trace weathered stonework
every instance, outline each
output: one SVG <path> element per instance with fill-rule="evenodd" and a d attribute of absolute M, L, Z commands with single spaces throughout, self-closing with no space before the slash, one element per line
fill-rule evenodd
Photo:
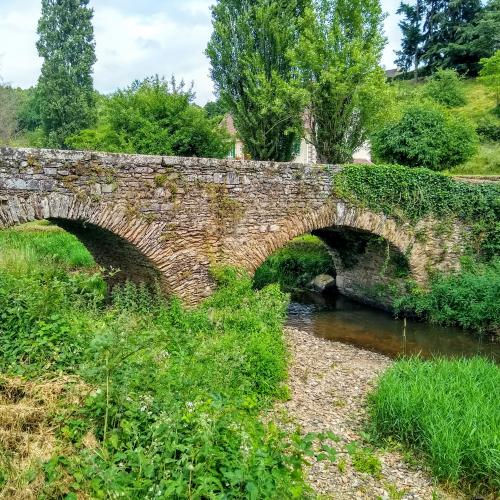
<path fill-rule="evenodd" d="M 333 197 L 333 184 L 338 167 L 262 162 L 113 154 L 67 151 L 0 148 L 0 227 L 7 227 L 38 219 L 50 219 L 78 236 L 90 249 L 99 263 L 123 270 L 121 277 L 136 280 L 159 279 L 165 292 L 179 296 L 188 304 L 194 304 L 210 294 L 214 287 L 209 268 L 216 264 L 236 265 L 252 272 L 270 255 L 296 236 L 329 228 L 345 228 L 382 237 L 389 243 L 392 250 L 406 255 L 411 277 L 424 286 L 432 269 L 447 270 L 456 268 L 463 251 L 464 228 L 455 223 L 445 235 L 433 231 L 434 222 L 423 220 L 414 227 L 399 224 L 389 217 L 357 208 Z M 350 289 L 363 290 L 362 276 L 373 272 L 365 260 L 374 260 L 368 255 L 349 271 Z M 336 241 L 327 241 L 334 249 Z"/>

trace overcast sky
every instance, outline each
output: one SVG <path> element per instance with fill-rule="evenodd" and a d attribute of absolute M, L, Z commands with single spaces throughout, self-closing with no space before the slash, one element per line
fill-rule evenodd
<path fill-rule="evenodd" d="M 156 74 L 169 76 L 174 73 L 177 78 L 195 82 L 197 101 L 201 104 L 213 99 L 213 86 L 209 76 L 209 63 L 204 53 L 211 31 L 210 7 L 215 0 L 91 0 L 90 4 L 94 9 L 94 19 L 97 59 L 95 67 L 95 86 L 99 91 L 107 93 L 149 75 Z M 4 81 L 14 86 L 26 88 L 36 83 L 41 65 L 35 46 L 37 22 L 40 14 L 40 0 L 0 0 L 0 75 Z M 383 65 L 388 69 L 393 67 L 394 53 L 399 47 L 399 31 L 397 25 L 398 20 L 395 14 L 400 0 L 382 0 L 383 9 L 389 14 L 385 24 L 386 35 L 389 41 L 384 53 Z"/>

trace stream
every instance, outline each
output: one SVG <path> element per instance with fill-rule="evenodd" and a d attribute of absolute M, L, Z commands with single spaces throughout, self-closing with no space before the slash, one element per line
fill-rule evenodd
<path fill-rule="evenodd" d="M 289 308 L 288 324 L 300 330 L 306 331 L 322 338 L 353 345 L 390 356 L 394 358 L 403 355 L 419 355 L 426 359 L 434 356 L 455 357 L 471 357 L 477 355 L 485 356 L 500 363 L 500 343 L 485 339 L 480 339 L 459 328 L 439 326 L 407 319 L 405 329 L 403 320 L 395 319 L 391 314 L 353 301 L 339 294 L 320 295 L 312 292 L 302 292 L 293 296 Z"/>

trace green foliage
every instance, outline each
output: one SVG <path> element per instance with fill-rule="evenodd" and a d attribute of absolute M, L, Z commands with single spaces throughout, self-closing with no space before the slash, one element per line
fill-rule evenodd
<path fill-rule="evenodd" d="M 0 144 L 5 145 L 9 145 L 11 141 L 15 136 L 18 131 L 19 126 L 18 119 L 18 110 L 21 104 L 22 95 L 21 91 L 14 89 L 7 85 L 3 85 L 0 77 Z"/>
<path fill-rule="evenodd" d="M 92 69 L 95 62 L 95 46 L 92 22 L 93 10 L 88 7 L 89 0 L 42 0 L 42 11 L 38 26 L 39 39 L 37 45 L 39 56 L 44 59 L 37 89 L 41 121 L 45 135 L 45 146 L 65 148 L 68 136 L 92 125 L 95 119 L 95 104 L 92 75 Z"/>
<path fill-rule="evenodd" d="M 500 433 L 500 406 L 498 396 L 500 384 L 500 367 L 482 358 L 471 359 L 422 361 L 416 358 L 398 361 L 382 375 L 377 387 L 370 399 L 370 412 L 374 434 L 382 438 L 393 438 L 405 444 L 419 453 L 423 453 L 433 473 L 438 479 L 457 485 L 467 483 L 474 489 L 500 493 L 500 445 L 498 437 Z"/>
<path fill-rule="evenodd" d="M 335 271 L 332 259 L 326 247 L 319 238 L 309 235 L 297 238 L 270 256 L 256 271 L 254 277 L 254 283 L 256 288 L 261 288 L 272 283 L 278 283 L 283 290 L 289 292 L 294 290 L 303 288 L 313 279 L 319 274 L 325 273 L 334 275 Z"/>
<path fill-rule="evenodd" d="M 379 458 L 374 453 L 372 449 L 363 447 L 356 442 L 352 442 L 347 446 L 347 450 L 351 458 L 354 469 L 359 472 L 369 474 L 378 479 L 381 479 L 382 468 L 382 464 Z"/>
<path fill-rule="evenodd" d="M 319 0 L 305 9 L 301 24 L 301 38 L 292 53 L 308 94 L 310 104 L 308 128 L 311 134 L 310 139 L 319 154 L 319 163 L 343 163 L 352 161 L 353 152 L 366 141 L 368 131 L 379 121 L 387 96 L 384 73 L 379 66 L 384 40 L 382 34 L 383 14 L 378 0 L 335 1 Z"/>
<path fill-rule="evenodd" d="M 461 81 L 456 71 L 451 69 L 445 70 L 441 69 L 434 73 L 425 87 L 424 94 L 436 102 L 450 108 L 462 106 L 466 104 L 466 98 L 464 89 L 461 84 Z"/>
<path fill-rule="evenodd" d="M 292 157 L 294 145 L 302 132 L 302 115 L 306 100 L 294 71 L 294 67 L 288 56 L 289 50 L 295 45 L 298 35 L 297 21 L 303 12 L 304 0 L 257 0 L 253 1 L 219 0 L 212 10 L 214 32 L 208 45 L 207 54 L 211 61 L 211 73 L 223 106 L 230 111 L 239 134 L 252 158 L 259 160 L 289 161 Z"/>
<path fill-rule="evenodd" d="M 390 122 L 374 133 L 372 137 L 372 151 L 375 158 L 382 161 L 414 167 L 425 167 L 434 170 L 443 170 L 464 162 L 470 158 L 477 149 L 478 140 L 477 135 L 472 124 L 464 120 L 445 113 L 437 108 L 426 105 L 412 105 L 407 108 L 399 120 Z"/>
<path fill-rule="evenodd" d="M 487 264 L 470 261 L 463 264 L 460 272 L 436 275 L 431 281 L 429 289 L 423 290 L 417 287 L 411 289 L 409 294 L 396 299 L 395 308 L 397 312 L 416 314 L 424 320 L 446 325 L 456 325 L 466 329 L 473 330 L 480 334 L 489 333 L 498 333 L 500 329 L 500 268 L 500 258 L 497 257 Z"/>
<path fill-rule="evenodd" d="M 469 74 L 473 76 L 478 74 L 480 67 L 479 61 L 483 58 L 491 57 L 495 51 L 500 49 L 500 0 L 489 0 L 484 7 L 478 13 L 471 22 L 461 27 L 458 33 L 458 42 L 452 49 L 460 51 L 463 55 L 467 55 L 472 64 L 469 64 Z"/>
<path fill-rule="evenodd" d="M 492 57 L 488 58 L 481 59 L 481 63 L 482 67 L 479 78 L 483 83 L 494 91 L 496 98 L 496 104 L 498 109 L 500 106 L 500 49 L 495 52 L 495 53 Z"/>
<path fill-rule="evenodd" d="M 350 165 L 344 167 L 342 171 L 335 176 L 335 194 L 353 204 L 367 208 L 375 212 L 382 212 L 403 221 L 414 222 L 428 216 L 441 220 L 456 218 L 472 226 L 471 242 L 471 251 L 487 260 L 500 253 L 500 187 L 494 184 L 470 184 L 456 181 L 446 176 L 424 169 L 409 169 L 403 166 L 387 165 Z"/>
<path fill-rule="evenodd" d="M 3 373 L 28 375 L 78 373 L 91 389 L 83 407 L 67 402 L 54 417 L 54 426 L 58 429 L 59 451 L 42 467 L 45 484 L 43 493 L 49 497 L 80 496 L 99 498 L 116 495 L 128 498 L 304 498 L 308 496 L 301 469 L 309 445 L 297 435 L 286 434 L 271 424 L 263 424 L 260 417 L 276 398 L 285 396 L 287 356 L 282 330 L 288 300 L 275 285 L 256 292 L 247 274 L 231 269 L 214 270 L 219 290 L 197 309 L 185 310 L 177 300 L 167 301 L 158 295 L 130 284 L 115 290 L 109 303 L 103 301 L 102 278 L 83 271 L 69 271 L 76 259 L 72 237 L 44 226 L 36 231 L 8 231 L 0 232 L 0 252 L 22 252 L 23 244 L 30 245 L 28 234 L 40 255 L 40 263 L 27 273 L 0 267 L 0 369 Z M 85 443 L 90 434 L 96 445 L 88 449 Z M 57 247 L 56 242 L 62 244 L 52 260 L 50 256 Z"/>
<path fill-rule="evenodd" d="M 500 120 L 494 118 L 489 116 L 487 116 L 480 120 L 477 128 L 477 132 L 482 140 L 489 141 L 500 142 Z"/>
<path fill-rule="evenodd" d="M 70 147 L 74 149 L 179 156 L 212 157 L 226 157 L 228 149 L 228 138 L 225 133 L 219 126 L 217 118 L 209 119 L 203 109 L 193 104 L 194 95 L 190 89 L 185 89 L 184 83 L 177 84 L 173 78 L 170 83 L 156 76 L 132 83 L 126 90 L 121 90 L 102 100 L 97 128 L 84 130 L 66 140 Z"/>
<path fill-rule="evenodd" d="M 209 118 L 216 118 L 221 121 L 225 115 L 230 111 L 219 98 L 215 101 L 207 102 L 204 107 L 205 112 Z"/>

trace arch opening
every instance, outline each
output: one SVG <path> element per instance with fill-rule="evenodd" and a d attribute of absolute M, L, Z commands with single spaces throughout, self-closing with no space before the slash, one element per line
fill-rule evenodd
<path fill-rule="evenodd" d="M 371 232 L 346 226 L 332 226 L 314 230 L 308 235 L 293 239 L 270 256 L 255 272 L 255 282 L 258 287 L 270 282 L 277 282 L 287 291 L 314 289 L 326 293 L 333 291 L 356 301 L 385 310 L 392 310 L 395 295 L 404 291 L 406 279 L 411 275 L 410 265 L 407 258 L 401 250 L 384 238 Z"/>
<path fill-rule="evenodd" d="M 136 247 L 125 239 L 114 233 L 99 226 L 82 221 L 58 218 L 49 218 L 48 221 L 75 236 L 87 249 L 93 257 L 97 265 L 108 271 L 105 276 L 109 289 L 119 284 L 129 281 L 139 284 L 144 284 L 152 286 L 160 285 L 162 291 L 166 292 L 166 284 L 161 273 L 147 257 Z"/>

